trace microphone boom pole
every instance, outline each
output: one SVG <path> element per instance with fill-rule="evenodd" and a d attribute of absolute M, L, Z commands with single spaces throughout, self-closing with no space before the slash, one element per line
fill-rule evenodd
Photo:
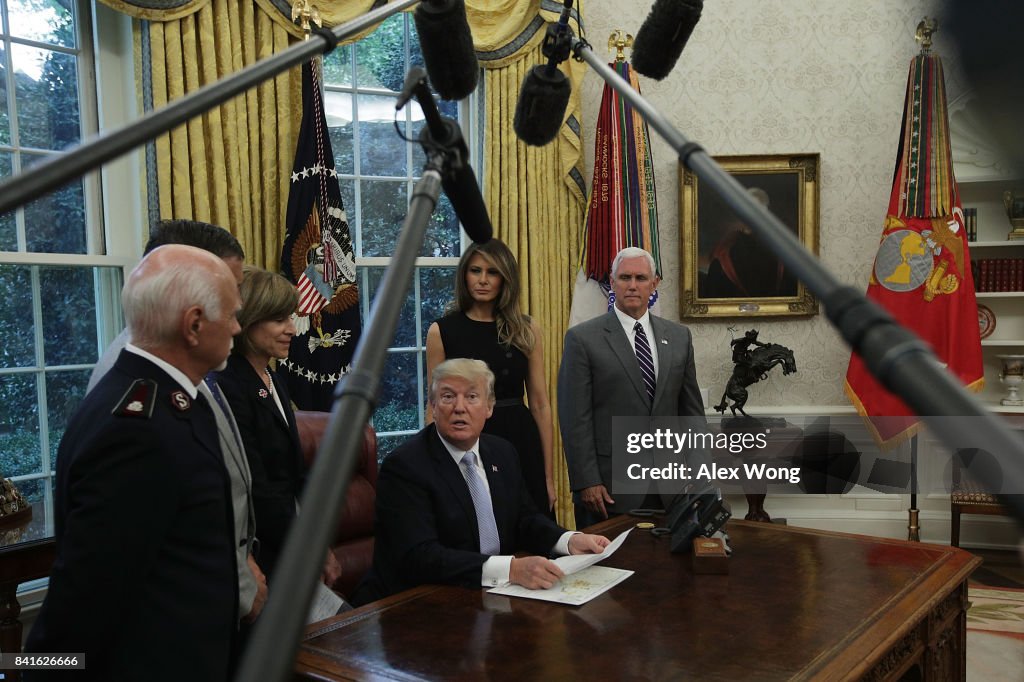
<path fill-rule="evenodd" d="M 914 334 L 897 323 L 885 310 L 854 288 L 841 284 L 774 214 L 750 197 L 745 188 L 722 168 L 700 145 L 688 140 L 660 113 L 611 68 L 595 55 L 589 44 L 574 37 L 573 48 L 576 59 L 584 61 L 639 112 L 648 123 L 673 147 L 682 163 L 717 192 L 758 237 L 822 302 L 828 318 L 877 379 L 906 402 L 950 448 L 980 448 L 996 455 L 1010 484 L 1002 487 L 1004 491 L 1024 490 L 1024 444 L 1004 423 L 986 410 L 947 372 L 929 347 Z M 1010 508 L 1019 521 L 1024 521 L 1024 495 L 1001 495 L 1002 502 Z M 982 420 L 976 429 L 964 429 L 960 420 L 948 419 L 949 415 L 973 417 Z M 982 480 L 996 490 L 1001 482 Z"/>
<path fill-rule="evenodd" d="M 389 344 L 381 341 L 393 338 L 430 218 L 440 195 L 443 175 L 453 153 L 438 146 L 429 149 L 424 145 L 428 159 L 422 176 L 414 188 L 391 263 L 386 270 L 369 314 L 369 323 L 362 334 L 352 362 L 352 369 L 338 386 L 330 418 L 301 500 L 301 514 L 293 521 L 278 563 L 276 579 L 267 603 L 257 622 L 235 680 L 286 680 L 290 675 L 322 562 L 364 438 L 364 428 L 375 406 Z"/>
<path fill-rule="evenodd" d="M 203 87 L 139 118 L 131 123 L 95 136 L 89 141 L 67 152 L 55 156 L 29 170 L 0 183 L 0 216 L 120 156 L 182 123 L 226 101 L 260 83 L 318 55 L 328 53 L 342 40 L 365 30 L 399 12 L 416 4 L 422 0 L 395 0 L 353 20 L 328 30 L 314 31 L 308 39 L 257 62 L 227 77 Z"/>

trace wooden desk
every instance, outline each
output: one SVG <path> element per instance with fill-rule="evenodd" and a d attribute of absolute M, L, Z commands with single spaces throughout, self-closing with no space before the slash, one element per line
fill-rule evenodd
<path fill-rule="evenodd" d="M 606 565 L 637 571 L 634 575 L 580 608 L 486 594 L 483 590 L 432 586 L 417 588 L 310 626 L 296 662 L 298 676 L 313 679 L 626 679 L 777 680 L 800 679 L 897 679 L 916 666 L 922 679 L 964 680 L 967 578 L 981 560 L 963 551 L 949 547 L 732 520 L 728 526 L 734 551 L 728 576 L 694 575 L 688 570 L 689 556 L 669 554 L 667 540 L 636 529 Z M 612 537 L 635 521 L 619 516 L 594 528 Z"/>
<path fill-rule="evenodd" d="M 33 507 L 32 519 L 24 524 L 0 529 L 0 652 L 20 652 L 23 630 L 19 619 L 21 607 L 17 599 L 17 589 L 20 583 L 44 577 L 50 573 L 55 556 L 55 542 L 53 535 L 52 523 L 45 513 L 43 503 L 35 503 Z M 8 671 L 8 680 L 19 680 L 21 674 L 17 671 Z"/>

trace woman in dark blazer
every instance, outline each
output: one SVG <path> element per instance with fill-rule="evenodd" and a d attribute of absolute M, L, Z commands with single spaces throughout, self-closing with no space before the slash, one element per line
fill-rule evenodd
<path fill-rule="evenodd" d="M 295 329 L 292 314 L 297 307 L 298 295 L 294 286 L 284 277 L 255 267 L 246 266 L 240 290 L 243 306 L 237 317 L 242 331 L 234 338 L 234 346 L 226 367 L 218 376 L 218 383 L 234 414 L 252 474 L 256 533 L 259 543 L 257 562 L 270 581 L 291 523 L 297 512 L 297 502 L 303 486 L 305 473 L 295 419 L 285 384 L 270 367 L 271 358 L 281 359 L 287 356 Z M 324 576 L 329 585 L 337 576 L 337 564 L 330 555 Z"/>

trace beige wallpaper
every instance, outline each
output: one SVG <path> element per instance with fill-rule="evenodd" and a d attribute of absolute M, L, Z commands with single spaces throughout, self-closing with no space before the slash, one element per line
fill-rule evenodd
<path fill-rule="evenodd" d="M 821 153 L 821 260 L 840 281 L 865 289 L 889 197 L 909 62 L 919 49 L 913 35 L 922 16 L 938 14 L 930 0 L 733 0 L 726 2 L 707 0 L 702 17 L 673 72 L 661 82 L 641 78 L 642 93 L 690 139 L 702 144 L 713 155 L 746 154 Z M 699 382 L 717 403 L 731 371 L 729 329 L 759 328 L 762 340 L 781 343 L 794 349 L 799 372 L 786 377 L 777 372 L 751 388 L 750 406 L 801 405 L 850 405 L 841 389 L 850 353 L 821 312 L 817 317 L 794 320 L 755 318 L 707 322 L 685 320 L 694 333 Z M 664 315 L 678 320 L 679 278 L 678 166 L 673 151 L 652 131 L 657 180 L 664 279 L 661 288 Z M 613 57 L 605 46 L 613 29 L 637 33 L 653 1 L 586 0 L 583 7 L 587 37 L 599 55 Z M 591 71 L 584 84 L 584 128 L 586 139 L 586 180 L 589 188 L 593 164 L 593 135 L 603 82 Z M 962 90 L 954 53 L 939 29 L 934 50 L 943 57 L 950 101 Z"/>

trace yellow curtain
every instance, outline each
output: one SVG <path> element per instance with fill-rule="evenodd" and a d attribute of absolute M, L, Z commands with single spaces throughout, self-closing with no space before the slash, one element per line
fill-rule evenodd
<path fill-rule="evenodd" d="M 529 147 L 518 140 L 512 128 L 513 114 L 524 77 L 533 66 L 547 62 L 540 49 L 547 23 L 558 20 L 558 13 L 543 9 L 539 0 L 467 1 L 467 11 L 484 74 L 485 110 L 486 115 L 483 183 L 485 198 L 497 237 L 506 242 L 519 261 L 525 309 L 542 326 L 549 397 L 551 401 L 554 424 L 555 479 L 558 496 L 556 515 L 563 526 L 574 529 L 573 509 L 555 408 L 557 374 L 566 330 L 585 209 L 585 197 L 582 172 L 581 112 L 579 94 L 585 67 L 571 60 L 561 66 L 572 82 L 572 94 L 561 133 L 554 142 L 543 147 Z"/>
<path fill-rule="evenodd" d="M 203 220 L 226 227 L 240 240 L 249 261 L 276 271 L 281 251 L 290 166 L 294 155 L 294 141 L 301 112 L 301 81 L 298 68 L 265 82 L 156 139 L 157 182 L 160 217 Z M 189 16 L 173 21 L 151 22 L 141 28 L 148 31 L 152 100 L 154 109 L 287 47 L 289 34 L 250 3 L 238 3 L 215 0 Z"/>
<path fill-rule="evenodd" d="M 290 173 L 302 111 L 300 67 L 296 67 L 189 121 L 156 140 L 146 183 L 157 196 L 148 199 L 158 205 L 158 218 L 189 218 L 214 223 L 229 229 L 241 242 L 249 262 L 278 271 L 284 233 Z M 144 104 L 154 109 L 282 50 L 303 33 L 290 19 L 290 3 L 277 0 L 234 1 L 230 0 L 171 0 L 157 9 L 135 0 L 102 0 L 105 4 L 143 20 L 136 23 L 138 65 L 151 99 Z M 375 0 L 324 4 L 321 14 L 326 26 L 342 24 L 370 10 Z"/>

